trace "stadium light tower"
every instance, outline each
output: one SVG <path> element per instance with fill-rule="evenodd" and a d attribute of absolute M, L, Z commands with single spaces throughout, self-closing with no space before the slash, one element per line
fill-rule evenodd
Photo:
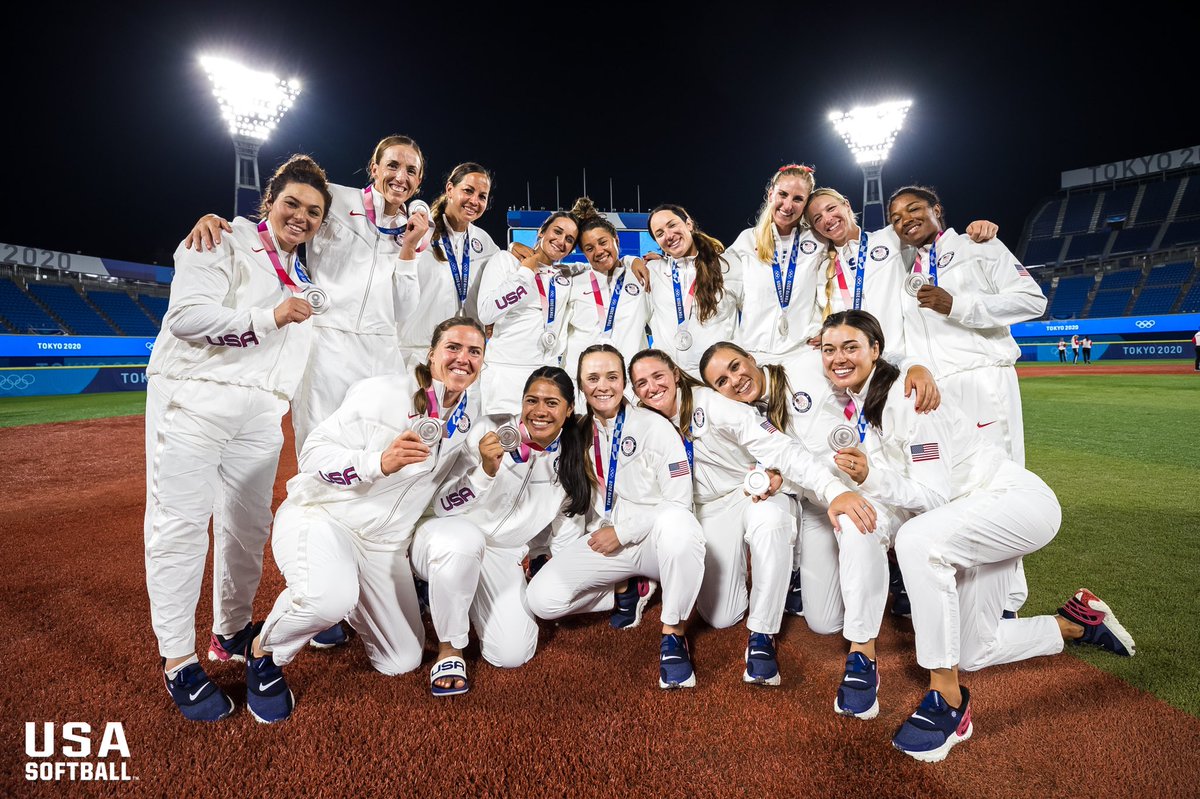
<path fill-rule="evenodd" d="M 867 230 L 876 230 L 884 225 L 885 215 L 881 177 L 883 164 L 912 104 L 911 100 L 887 102 L 867 107 L 857 107 L 848 112 L 833 111 L 829 115 L 829 120 L 848 146 L 864 174 L 863 225 Z"/>
<path fill-rule="evenodd" d="M 260 147 L 294 102 L 302 89 L 297 79 L 282 81 L 271 73 L 253 70 L 227 59 L 204 55 L 199 61 L 211 80 L 222 118 L 226 121 L 235 146 L 235 215 L 248 216 L 256 211 L 261 189 L 257 158 Z"/>

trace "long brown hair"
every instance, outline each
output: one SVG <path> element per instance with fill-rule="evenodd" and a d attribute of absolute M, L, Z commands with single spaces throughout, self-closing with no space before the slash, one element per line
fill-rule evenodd
<path fill-rule="evenodd" d="M 786 432 L 790 424 L 790 413 L 788 409 L 791 397 L 791 388 L 785 368 L 781 365 L 770 364 L 762 366 L 770 377 L 770 388 L 767 400 L 767 418 L 781 432 Z M 759 367 L 754 357 L 741 347 L 731 342 L 724 341 L 715 343 L 704 352 L 699 363 L 699 371 L 703 377 L 706 372 L 706 367 L 717 352 L 723 349 L 732 350 L 757 368 Z M 705 378 L 706 385 L 715 390 L 717 389 Z"/>
<path fill-rule="evenodd" d="M 666 211 L 675 215 L 685 223 L 691 220 L 693 227 L 691 232 L 697 253 L 696 258 L 695 303 L 698 310 L 698 319 L 702 324 L 715 316 L 718 310 L 719 302 L 724 293 L 724 286 L 721 254 L 725 252 L 725 247 L 719 240 L 702 232 L 694 220 L 683 207 L 672 204 L 661 204 L 653 209 L 647 218 L 648 222 L 659 211 Z"/>
<path fill-rule="evenodd" d="M 843 325 L 853 327 L 865 335 L 869 345 L 878 345 L 880 355 L 876 361 L 873 375 L 863 406 L 863 415 L 867 422 L 882 432 L 882 415 L 890 388 L 900 375 L 900 369 L 883 358 L 885 340 L 881 325 L 873 315 L 865 311 L 852 309 L 830 315 L 823 323 L 820 333 L 822 338 L 826 330 Z"/>
<path fill-rule="evenodd" d="M 663 363 L 673 374 L 680 392 L 679 431 L 686 440 L 694 440 L 691 428 L 694 405 L 693 388 L 705 386 L 679 367 L 668 354 L 660 350 L 651 348 L 640 351 L 631 358 L 628 366 L 630 379 L 632 382 L 632 368 L 640 361 L 653 358 Z M 646 407 L 644 403 L 639 401 L 639 406 Z"/>
<path fill-rule="evenodd" d="M 447 262 L 447 258 L 442 248 L 441 242 L 447 235 L 449 229 L 445 217 L 445 210 L 449 200 L 447 192 L 443 191 L 433 203 L 430 210 L 433 223 L 432 248 L 435 258 L 440 262 Z M 490 187 L 494 182 L 492 173 L 476 162 L 465 162 L 456 166 L 450 173 L 445 181 L 455 187 L 471 174 L 481 174 L 489 181 L 489 201 L 485 208 L 489 207 L 491 198 Z M 471 246 L 469 240 L 465 246 Z"/>
<path fill-rule="evenodd" d="M 414 414 L 422 415 L 430 411 L 426 392 L 432 385 L 433 378 L 428 356 L 425 362 L 417 364 L 413 371 L 418 384 L 418 390 L 414 393 L 412 402 Z M 486 332 L 478 321 L 469 317 L 452 317 L 441 322 L 434 329 L 429 350 L 430 354 L 438 345 L 444 333 L 451 328 L 462 326 L 477 329 L 486 341 Z"/>

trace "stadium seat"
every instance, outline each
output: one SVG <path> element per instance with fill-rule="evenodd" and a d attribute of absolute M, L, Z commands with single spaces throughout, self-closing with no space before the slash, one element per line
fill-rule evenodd
<path fill-rule="evenodd" d="M 156 336 L 159 326 L 140 308 L 135 304 L 128 294 L 117 292 L 94 290 L 88 293 L 88 298 L 108 316 L 117 326 L 123 334 L 133 336 Z"/>
<path fill-rule="evenodd" d="M 1175 213 L 1175 218 L 1177 219 L 1200 216 L 1200 179 L 1193 175 L 1189 180 L 1188 184 L 1185 189 Z"/>
<path fill-rule="evenodd" d="M 1156 286 L 1144 288 L 1131 310 L 1129 315 L 1153 315 L 1170 313 L 1179 295 L 1180 288 L 1177 284 L 1172 286 Z"/>
<path fill-rule="evenodd" d="M 1131 293 L 1141 280 L 1141 271 L 1138 269 L 1127 269 L 1110 273 L 1104 276 L 1099 286 L 1099 291 L 1125 290 L 1127 292 Z"/>
<path fill-rule="evenodd" d="M 1038 238 L 1053 236 L 1062 200 L 1056 198 L 1045 203 L 1036 214 L 1030 229 L 1030 236 Z"/>
<path fill-rule="evenodd" d="M 137 299 L 150 313 L 160 324 L 166 312 L 168 305 L 168 298 L 145 294 L 139 294 Z"/>
<path fill-rule="evenodd" d="M 1113 191 L 1109 191 L 1104 194 L 1100 218 L 1102 222 L 1110 217 L 1116 216 L 1127 217 L 1130 211 L 1137 192 L 1137 186 L 1129 186 Z"/>
<path fill-rule="evenodd" d="M 1160 246 L 1165 248 L 1185 245 L 1200 244 L 1200 219 L 1192 219 L 1188 220 L 1177 220 L 1170 224 Z"/>
<path fill-rule="evenodd" d="M 1134 224 L 1141 225 L 1155 223 L 1160 223 L 1166 220 L 1172 203 L 1179 186 L 1179 178 L 1148 184 L 1138 209 Z"/>
<path fill-rule="evenodd" d="M 1190 262 L 1179 262 L 1155 267 L 1146 278 L 1145 287 L 1158 286 L 1177 286 L 1183 284 L 1192 272 L 1194 265 Z"/>
<path fill-rule="evenodd" d="M 1200 312 L 1200 280 L 1196 280 L 1185 295 L 1177 311 L 1179 313 L 1191 313 Z"/>
<path fill-rule="evenodd" d="M 1029 241 L 1023 260 L 1025 265 L 1057 264 L 1064 240 L 1057 238 L 1051 239 L 1034 239 Z"/>
<path fill-rule="evenodd" d="M 1127 228 L 1118 232 L 1117 237 L 1110 251 L 1110 255 L 1130 253 L 1137 253 L 1144 252 L 1150 249 L 1161 226 L 1161 222 L 1152 225 Z"/>
<path fill-rule="evenodd" d="M 1112 291 L 1098 291 L 1087 314 L 1088 318 L 1099 318 L 1118 317 L 1124 315 L 1132 297 L 1132 291 L 1128 289 L 1123 289 Z"/>
<path fill-rule="evenodd" d="M 1094 276 L 1088 275 L 1060 278 L 1049 313 L 1052 318 L 1062 319 L 1075 317 L 1079 315 L 1086 301 L 1087 296 L 1095 282 Z"/>
<path fill-rule="evenodd" d="M 1095 194 L 1080 194 L 1067 197 L 1067 206 L 1060 233 L 1062 234 L 1087 232 L 1090 228 L 1092 218 L 1094 214 L 1097 198 Z"/>
<path fill-rule="evenodd" d="M 55 314 L 64 320 L 73 333 L 83 335 L 119 335 L 118 331 L 96 313 L 71 286 L 58 284 L 32 283 L 29 287 L 30 292 L 53 310 Z"/>
<path fill-rule="evenodd" d="M 1068 248 L 1064 261 L 1073 261 L 1097 258 L 1102 254 L 1106 243 L 1111 234 L 1107 229 L 1094 233 L 1074 235 Z"/>
<path fill-rule="evenodd" d="M 53 319 L 24 293 L 21 288 L 8 278 L 0 278 L 0 315 L 15 328 L 18 333 L 63 333 L 61 324 Z"/>

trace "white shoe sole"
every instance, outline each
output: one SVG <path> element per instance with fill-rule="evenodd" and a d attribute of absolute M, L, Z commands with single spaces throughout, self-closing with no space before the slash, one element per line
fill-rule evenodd
<path fill-rule="evenodd" d="M 256 722 L 264 724 L 269 724 L 282 722 L 290 718 L 291 710 L 285 718 L 274 720 L 274 721 L 261 718 L 256 714 L 248 702 L 247 703 L 247 709 Z M 293 712 L 295 706 L 294 697 L 289 688 L 289 698 Z"/>
<path fill-rule="evenodd" d="M 1136 651 L 1136 645 L 1132 637 L 1119 621 L 1108 605 L 1097 597 L 1094 602 L 1089 603 L 1092 609 L 1103 612 L 1105 616 L 1103 623 L 1125 647 L 1130 656 L 1134 656 Z"/>
<path fill-rule="evenodd" d="M 969 739 L 973 733 L 973 723 L 968 726 L 966 733 L 960 736 L 956 733 L 950 736 L 942 746 L 936 749 L 927 751 L 909 751 L 895 747 L 899 751 L 919 761 L 928 763 L 941 762 L 946 758 L 951 748 L 956 745 Z"/>
<path fill-rule="evenodd" d="M 863 720 L 870 720 L 874 718 L 878 715 L 880 708 L 878 695 L 873 705 L 865 711 L 857 713 L 847 710 L 841 708 L 836 697 L 835 698 L 834 707 L 835 713 L 841 716 L 855 718 Z"/>
<path fill-rule="evenodd" d="M 243 655 L 233 654 L 229 654 L 226 659 L 223 660 L 210 649 L 207 656 L 208 660 L 214 662 L 232 662 L 245 663 L 245 658 Z"/>
<path fill-rule="evenodd" d="M 743 675 L 743 682 L 749 684 L 768 686 L 779 686 L 781 683 L 781 676 L 778 672 L 773 676 L 769 678 L 758 678 L 752 677 L 747 670 Z"/>
<path fill-rule="evenodd" d="M 692 688 L 696 686 L 696 679 L 694 671 L 693 673 L 687 680 L 680 683 L 664 683 L 660 677 L 659 684 L 660 689 L 668 690 L 680 688 Z"/>

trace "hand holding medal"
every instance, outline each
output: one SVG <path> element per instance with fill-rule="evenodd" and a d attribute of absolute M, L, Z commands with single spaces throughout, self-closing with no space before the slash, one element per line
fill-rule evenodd
<path fill-rule="evenodd" d="M 385 476 L 396 473 L 408 465 L 422 462 L 427 459 L 430 453 L 429 447 L 423 443 L 416 432 L 410 430 L 404 432 L 397 436 L 381 456 L 381 470 Z"/>

